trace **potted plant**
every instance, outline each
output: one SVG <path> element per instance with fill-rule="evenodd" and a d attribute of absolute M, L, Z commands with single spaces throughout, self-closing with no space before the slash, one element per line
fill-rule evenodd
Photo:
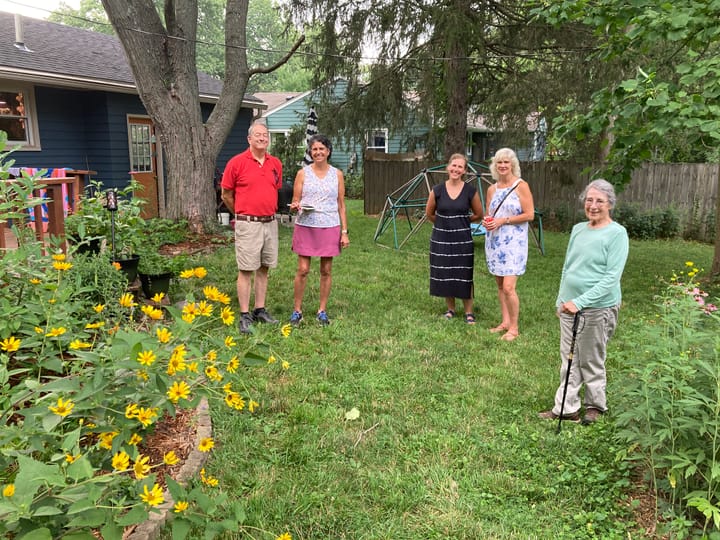
<path fill-rule="evenodd" d="M 95 195 L 82 197 L 79 205 L 74 212 L 65 218 L 65 230 L 68 241 L 77 246 L 77 252 L 90 252 L 99 253 L 102 243 L 110 234 L 110 214 L 106 208 L 106 204 L 101 184 L 94 180 L 90 186 Z"/>
<path fill-rule="evenodd" d="M 138 271 L 143 292 L 146 298 L 151 299 L 155 294 L 162 293 L 167 295 L 170 286 L 171 280 L 175 273 L 175 265 L 172 257 L 166 256 L 159 253 L 157 246 L 151 246 L 138 252 L 139 260 Z"/>

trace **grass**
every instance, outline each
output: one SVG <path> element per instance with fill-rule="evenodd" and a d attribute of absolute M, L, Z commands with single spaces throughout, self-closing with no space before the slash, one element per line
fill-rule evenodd
<path fill-rule="evenodd" d="M 538 420 L 535 413 L 549 407 L 559 379 L 558 327 L 554 306 L 568 234 L 546 232 L 546 256 L 531 248 L 527 272 L 517 283 L 521 304 L 520 338 L 508 344 L 486 330 L 500 322 L 494 281 L 485 268 L 482 238 L 476 238 L 475 303 L 478 324 L 470 327 L 461 320 L 443 321 L 444 299 L 429 297 L 427 245 L 431 226 L 426 225 L 399 251 L 382 247 L 373 241 L 377 219 L 363 215 L 361 201 L 348 201 L 351 246 L 334 262 L 332 291 L 328 311 L 333 323 L 323 329 L 313 319 L 317 307 L 318 265 L 314 259 L 304 303 L 306 320 L 288 339 L 280 338 L 277 328 L 259 327 L 258 336 L 272 342 L 291 369 L 250 371 L 248 376 L 262 406 L 256 415 L 235 415 L 218 406 L 213 411 L 214 435 L 218 442 L 206 470 L 220 479 L 221 489 L 244 503 L 248 529 L 254 538 L 272 538 L 288 530 L 294 539 L 523 539 L 644 538 L 631 512 L 629 469 L 616 455 L 623 453 L 612 439 L 613 384 L 614 351 L 636 347 L 627 330 L 653 314 L 652 297 L 666 277 L 690 260 L 709 270 L 713 247 L 679 241 L 632 241 L 623 281 L 624 303 L 617 332 L 609 348 L 609 414 L 592 428 L 566 423 L 558 436 L 555 424 Z M 270 275 L 268 310 L 286 322 L 291 312 L 296 259 L 290 250 L 291 228 L 281 227 L 280 265 Z M 218 286 L 233 292 L 235 269 L 232 248 L 228 247 L 203 260 L 213 276 L 225 276 Z M 359 418 L 348 421 L 344 415 L 356 407 Z M 391 231 L 380 240 L 392 246 Z"/>

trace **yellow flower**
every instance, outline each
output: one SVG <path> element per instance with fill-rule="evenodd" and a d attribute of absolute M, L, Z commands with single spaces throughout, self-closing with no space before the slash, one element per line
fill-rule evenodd
<path fill-rule="evenodd" d="M 290 533 L 288 532 L 286 532 L 276 538 L 276 540 L 292 540 L 292 537 Z"/>
<path fill-rule="evenodd" d="M 292 325 L 290 324 L 286 324 L 281 327 L 281 333 L 286 339 L 291 334 L 292 330 Z"/>
<path fill-rule="evenodd" d="M 223 304 L 230 304 L 231 301 L 230 297 L 227 293 L 223 293 L 221 292 L 218 297 L 216 301 Z"/>
<path fill-rule="evenodd" d="M 172 337 L 172 333 L 166 328 L 157 328 L 156 330 L 156 334 L 159 342 L 165 344 L 163 343 L 168 343 Z"/>
<path fill-rule="evenodd" d="M 190 386 L 184 381 L 175 381 L 172 385 L 167 392 L 168 399 L 176 404 L 179 399 L 188 399 L 190 395 Z"/>
<path fill-rule="evenodd" d="M 150 491 L 147 485 L 144 486 L 144 490 L 140 497 L 142 501 L 151 506 L 158 506 L 164 502 L 164 497 L 161 489 L 156 482 Z"/>
<path fill-rule="evenodd" d="M 129 419 L 132 419 L 137 417 L 139 409 L 138 404 L 134 403 L 131 403 L 126 406 L 125 413 L 125 417 Z"/>
<path fill-rule="evenodd" d="M 214 443 L 213 439 L 208 437 L 209 438 L 203 438 L 200 442 L 198 448 L 201 452 L 208 452 L 214 447 Z"/>
<path fill-rule="evenodd" d="M 198 363 L 199 362 L 195 361 L 188 364 L 187 365 L 187 369 L 189 372 L 198 373 Z"/>
<path fill-rule="evenodd" d="M 53 261 L 65 261 L 66 259 L 66 255 L 63 253 L 56 253 L 51 255 L 51 257 Z"/>
<path fill-rule="evenodd" d="M 39 284 L 43 282 L 40 279 L 36 278 L 31 278 L 30 281 L 30 283 L 34 285 L 38 285 Z"/>
<path fill-rule="evenodd" d="M 177 464 L 180 461 L 175 452 L 172 450 L 165 454 L 163 459 L 164 463 L 170 466 Z"/>
<path fill-rule="evenodd" d="M 62 398 L 58 398 L 57 403 L 54 407 L 49 405 L 48 409 L 55 414 L 62 417 L 69 415 L 74 407 L 74 403 L 69 399 L 65 402 Z"/>
<path fill-rule="evenodd" d="M 155 416 L 157 416 L 157 410 L 155 409 L 141 407 L 138 409 L 137 420 L 145 427 L 151 425 Z"/>
<path fill-rule="evenodd" d="M 220 382 L 223 378 L 218 369 L 214 366 L 207 366 L 205 369 L 205 375 L 210 379 L 216 382 Z"/>
<path fill-rule="evenodd" d="M 93 344 L 85 342 L 79 339 L 75 339 L 69 344 L 69 348 L 72 350 L 77 350 L 91 348 Z"/>
<path fill-rule="evenodd" d="M 150 305 L 144 305 L 141 307 L 141 311 L 150 318 L 154 320 L 161 320 L 163 317 L 163 312 L 162 310 Z"/>
<path fill-rule="evenodd" d="M 149 457 L 139 454 L 133 465 L 133 469 L 136 479 L 141 479 L 146 477 L 149 473 L 151 468 L 149 464 Z"/>
<path fill-rule="evenodd" d="M 690 267 L 694 266 L 694 262 L 690 261 L 686 261 L 685 264 L 685 266 Z"/>
<path fill-rule="evenodd" d="M 287 361 L 282 361 L 282 363 L 281 365 L 283 370 L 288 370 L 290 367 L 290 363 Z"/>
<path fill-rule="evenodd" d="M 275 359 L 274 355 L 270 355 L 272 356 L 268 357 L 267 363 L 270 364 L 272 364 L 276 362 L 276 357 Z"/>
<path fill-rule="evenodd" d="M 206 353 L 206 357 L 209 362 L 214 362 L 217 358 L 218 354 L 217 353 L 213 348 Z"/>
<path fill-rule="evenodd" d="M 106 305 L 104 304 L 96 304 L 93 308 L 93 309 L 96 313 L 100 313 L 105 310 Z"/>
<path fill-rule="evenodd" d="M 66 262 L 59 262 L 57 261 L 53 263 L 53 268 L 59 271 L 66 271 L 72 268 L 72 263 Z"/>
<path fill-rule="evenodd" d="M 165 296 L 165 293 L 163 292 L 158 292 L 160 293 L 156 293 L 152 298 L 152 301 L 157 303 L 161 303 Z"/>
<path fill-rule="evenodd" d="M 44 330 L 40 327 L 36 326 L 35 325 L 34 330 L 37 334 L 43 334 L 44 332 Z"/>
<path fill-rule="evenodd" d="M 187 269 L 180 272 L 179 277 L 183 279 L 188 279 L 194 277 L 194 273 L 193 269 Z"/>
<path fill-rule="evenodd" d="M 74 462 L 81 457 L 81 454 L 76 455 L 70 454 L 66 454 L 65 459 L 66 462 L 68 463 L 72 463 Z"/>
<path fill-rule="evenodd" d="M 3 488 L 3 492 L 2 492 L 4 497 L 9 498 L 13 496 L 15 492 L 15 488 L 14 484 L 8 484 Z"/>
<path fill-rule="evenodd" d="M 232 382 L 229 382 L 224 385 L 223 386 L 222 388 L 225 393 L 228 393 L 232 391 Z"/>
<path fill-rule="evenodd" d="M 118 432 L 104 432 L 99 435 L 100 441 L 99 445 L 100 447 L 108 450 L 112 450 L 112 442 L 114 438 L 118 435 Z"/>
<path fill-rule="evenodd" d="M 175 503 L 174 508 L 174 513 L 181 513 L 187 510 L 189 506 L 189 503 L 185 501 L 179 501 Z"/>
<path fill-rule="evenodd" d="M 252 413 L 258 406 L 259 408 L 259 403 L 253 400 L 250 400 L 248 403 L 248 411 Z"/>
<path fill-rule="evenodd" d="M 105 325 L 104 321 L 100 321 L 100 322 L 86 324 L 85 328 L 88 329 L 96 329 L 101 327 Z"/>
<path fill-rule="evenodd" d="M 235 373 L 239 367 L 239 361 L 237 357 L 238 356 L 233 356 L 228 362 L 227 366 L 226 368 L 229 373 Z"/>
<path fill-rule="evenodd" d="M 236 343 L 233 337 L 232 336 L 228 336 L 224 339 L 224 343 L 226 347 L 230 348 L 236 346 Z"/>
<path fill-rule="evenodd" d="M 224 324 L 228 326 L 232 325 L 235 319 L 234 314 L 231 308 L 227 306 L 224 306 L 221 311 L 220 316 Z"/>
<path fill-rule="evenodd" d="M 212 304 L 207 303 L 207 301 L 203 300 L 198 303 L 198 311 L 199 315 L 207 317 L 210 317 L 212 313 L 213 309 L 213 308 Z"/>
<path fill-rule="evenodd" d="M 194 276 L 201 279 L 207 276 L 207 270 L 203 267 L 197 267 L 193 269 L 193 272 Z"/>
<path fill-rule="evenodd" d="M 138 353 L 137 360 L 141 365 L 150 366 L 154 363 L 156 359 L 156 354 L 152 351 L 142 351 Z"/>
<path fill-rule="evenodd" d="M 21 340 L 13 336 L 3 339 L 0 343 L 0 349 L 8 353 L 17 351 L 21 344 Z"/>
<path fill-rule="evenodd" d="M 119 262 L 113 260 L 112 265 L 118 271 L 122 269 L 122 268 Z"/>
<path fill-rule="evenodd" d="M 205 484 L 211 486 L 217 486 L 219 482 L 218 479 L 215 478 L 211 476 L 206 476 L 206 472 L 204 468 L 202 468 L 200 472 L 201 481 Z"/>
<path fill-rule="evenodd" d="M 217 301 L 220 294 L 220 291 L 214 286 L 205 286 L 203 289 L 203 293 L 205 297 L 209 300 L 213 301 Z"/>
<path fill-rule="evenodd" d="M 134 302 L 134 298 L 132 293 L 128 293 L 126 292 L 121 296 L 119 300 L 119 304 L 123 307 L 127 308 L 131 308 L 137 305 L 138 304 Z"/>
<path fill-rule="evenodd" d="M 122 471 L 129 469 L 130 458 L 127 453 L 123 451 L 119 451 L 113 456 L 112 461 L 113 470 Z"/>
<path fill-rule="evenodd" d="M 133 434 L 128 442 L 129 445 L 134 446 L 138 445 L 143 439 L 140 435 L 133 433 Z"/>
<path fill-rule="evenodd" d="M 237 410 L 241 410 L 244 408 L 245 404 L 244 400 L 241 397 L 239 393 L 235 392 L 228 392 L 225 397 L 225 401 L 228 406 Z"/>
<path fill-rule="evenodd" d="M 139 370 L 137 373 L 138 380 L 139 379 L 143 381 L 147 381 L 149 380 L 149 376 L 146 370 Z"/>
<path fill-rule="evenodd" d="M 68 330 L 64 327 L 59 327 L 55 328 L 51 328 L 50 330 L 47 334 L 48 337 L 57 337 L 62 335 L 66 333 L 67 331 Z"/>

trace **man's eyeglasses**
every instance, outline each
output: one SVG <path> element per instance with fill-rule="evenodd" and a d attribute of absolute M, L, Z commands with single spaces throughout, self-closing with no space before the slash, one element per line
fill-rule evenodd
<path fill-rule="evenodd" d="M 606 200 L 600 199 L 586 198 L 584 201 L 585 205 L 591 206 L 594 204 L 601 206 L 605 205 L 608 201 Z"/>

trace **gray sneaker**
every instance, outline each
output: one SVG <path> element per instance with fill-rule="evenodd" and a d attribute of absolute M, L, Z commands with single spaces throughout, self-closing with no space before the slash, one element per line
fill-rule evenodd
<path fill-rule="evenodd" d="M 252 333 L 252 329 L 253 319 L 252 315 L 249 313 L 242 313 L 240 317 L 239 326 L 239 331 L 244 334 L 248 334 Z"/>
<path fill-rule="evenodd" d="M 264 308 L 258 308 L 254 309 L 252 315 L 252 319 L 256 322 L 266 323 L 271 324 L 277 324 L 279 321 L 271 316 L 267 310 L 263 307 Z"/>

